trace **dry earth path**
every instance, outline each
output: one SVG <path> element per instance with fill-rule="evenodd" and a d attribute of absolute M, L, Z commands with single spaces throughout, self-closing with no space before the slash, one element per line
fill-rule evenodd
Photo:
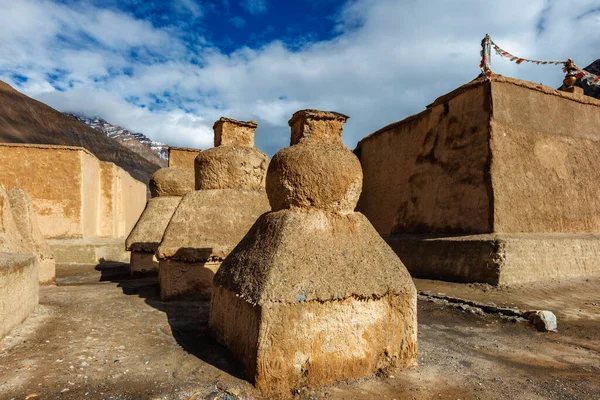
<path fill-rule="evenodd" d="M 127 265 L 105 265 L 99 270 L 90 271 L 83 268 L 59 268 L 59 286 L 41 288 L 40 304 L 35 313 L 0 343 L 0 399 L 218 399 L 261 398 L 254 388 L 241 378 L 238 366 L 225 350 L 211 341 L 207 334 L 208 302 L 163 302 L 159 300 L 155 279 L 123 280 Z M 385 371 L 371 377 L 315 390 L 300 390 L 295 397 L 304 399 L 600 399 L 600 278 L 578 281 L 496 289 L 481 285 L 463 285 L 417 280 L 417 288 L 451 296 L 524 308 L 550 309 L 558 315 L 558 333 L 539 333 L 526 323 L 515 323 L 493 315 L 479 315 L 434 302 L 419 300 L 419 365 L 404 371 Z"/>

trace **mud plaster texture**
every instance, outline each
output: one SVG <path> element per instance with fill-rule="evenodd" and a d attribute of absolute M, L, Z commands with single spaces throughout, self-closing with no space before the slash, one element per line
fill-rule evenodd
<path fill-rule="evenodd" d="M 0 252 L 13 253 L 28 253 L 27 245 L 20 233 L 11 205 L 8 193 L 4 187 L 0 184 Z"/>
<path fill-rule="evenodd" d="M 130 254 L 130 275 L 133 277 L 140 277 L 153 275 L 157 275 L 159 270 L 159 264 L 153 252 L 131 251 Z"/>
<path fill-rule="evenodd" d="M 214 146 L 217 147 L 223 145 L 233 145 L 249 147 L 254 147 L 254 141 L 255 131 L 258 125 L 255 121 L 240 121 L 225 117 L 221 117 L 213 126 L 214 134 Z"/>
<path fill-rule="evenodd" d="M 0 252 L 0 339 L 6 335 L 16 326 L 25 320 L 34 309 L 38 303 L 39 295 L 39 288 L 38 263 L 34 254 L 21 254 Z"/>
<path fill-rule="evenodd" d="M 411 365 L 417 357 L 416 290 L 405 267 L 362 214 L 352 212 L 360 193 L 361 172 L 358 160 L 341 142 L 341 127 L 347 118 L 340 114 L 306 109 L 295 114 L 290 121 L 293 145 L 275 155 L 268 171 L 267 192 L 271 204 L 279 208 L 261 216 L 244 238 L 224 261 L 215 276 L 209 327 L 213 336 L 241 361 L 246 375 L 265 395 L 276 398 L 289 398 L 298 387 L 324 385 L 340 380 L 370 375 L 380 368 Z M 340 164 L 345 166 L 346 178 L 338 177 L 334 170 Z M 324 190 L 308 190 L 304 185 L 335 186 Z"/>
<path fill-rule="evenodd" d="M 185 399 L 256 400 L 270 399 L 242 378 L 239 365 L 229 352 L 208 337 L 209 302 L 165 302 L 160 300 L 155 278 L 107 280 L 112 274 L 106 269 L 98 270 L 92 267 L 88 272 L 66 276 L 58 269 L 57 285 L 40 288 L 40 306 L 0 343 L 0 398 L 25 399 L 28 395 L 37 394 L 39 399 L 92 400 L 114 399 L 127 400 L 150 399 L 179 400 Z M 598 326 L 600 319 L 596 297 L 600 290 L 600 279 L 589 279 L 560 284 L 498 288 L 482 285 L 453 284 L 439 281 L 416 281 L 417 288 L 462 298 L 527 309 L 550 309 L 556 313 L 559 323 L 559 333 L 540 333 L 525 323 L 513 323 L 489 314 L 482 315 L 418 299 L 419 351 L 418 364 L 403 370 L 385 370 L 367 377 L 318 388 L 302 388 L 295 398 L 299 400 L 448 399 L 496 400 L 517 399 L 544 400 L 594 400 L 600 391 L 600 333 Z M 128 278 L 126 266 L 122 268 L 122 277 Z"/>
<path fill-rule="evenodd" d="M 194 170 L 191 168 L 161 168 L 154 173 L 150 181 L 149 186 L 152 199 L 153 198 L 161 196 L 176 196 L 180 197 L 194 190 Z"/>
<path fill-rule="evenodd" d="M 598 264 L 600 257 L 600 235 L 596 234 L 493 234 L 450 236 L 405 234 L 386 237 L 386 241 L 404 262 L 413 277 L 472 283 L 477 282 L 495 285 L 509 285 L 528 282 L 581 278 L 600 275 Z"/>
<path fill-rule="evenodd" d="M 149 185 L 152 198 L 147 202 L 146 207 L 135 226 L 126 240 L 126 249 L 131 251 L 130 264 L 130 272 L 132 276 L 151 275 L 158 274 L 159 263 L 155 255 L 166 228 L 172 216 L 184 195 L 194 191 L 194 168 L 170 167 L 160 169 L 153 174 Z"/>
<path fill-rule="evenodd" d="M 264 191 L 228 189 L 218 190 L 199 190 L 185 196 L 171 218 L 156 254 L 160 264 L 160 282 L 162 299 L 187 298 L 209 299 L 214 274 L 221 262 L 239 242 L 249 230 L 259 216 L 269 210 L 268 200 Z"/>
<path fill-rule="evenodd" d="M 256 148 L 237 145 L 221 145 L 221 146 L 206 150 L 196 157 L 195 164 L 195 177 L 196 181 L 195 186 L 196 190 L 227 189 L 258 190 L 264 190 L 265 184 L 265 172 L 269 163 L 269 158 L 263 153 Z"/>
<path fill-rule="evenodd" d="M 210 300 L 212 292 L 212 284 L 214 276 L 222 263 L 219 261 L 201 261 L 197 262 L 181 261 L 174 259 L 159 260 L 159 271 L 160 293 L 162 300 Z"/>
<path fill-rule="evenodd" d="M 22 189 L 14 187 L 8 190 L 7 194 L 16 227 L 23 241 L 24 250 L 35 255 L 37 259 L 38 263 L 39 280 L 40 284 L 53 284 L 55 280 L 55 260 L 48 244 L 40 231 L 34 209 L 31 201 L 26 192 Z"/>
<path fill-rule="evenodd" d="M 146 207 L 134 228 L 126 240 L 126 249 L 130 251 L 146 252 L 154 254 L 158 248 L 170 220 L 181 201 L 182 198 L 177 196 L 166 196 L 164 197 L 158 197 L 148 200 Z"/>
<path fill-rule="evenodd" d="M 30 248 L 31 244 L 22 237 L 19 231 L 23 216 L 20 209 L 12 209 L 9 195 L 2 185 L 0 185 L 0 338 L 4 337 L 7 333 L 25 319 L 38 303 L 39 289 L 39 267 L 37 258 Z M 15 216 L 15 211 L 19 214 Z"/>
<path fill-rule="evenodd" d="M 93 266 L 106 262 L 119 262 L 128 263 L 130 259 L 130 252 L 126 251 L 123 238 L 95 238 L 93 239 L 48 240 L 48 243 L 53 253 L 57 266 L 62 265 L 66 266 L 71 265 L 85 264 Z"/>
<path fill-rule="evenodd" d="M 258 217 L 269 209 L 268 201 L 264 192 L 258 191 L 229 189 L 219 190 L 199 190 L 184 196 L 170 220 L 158 249 L 157 255 L 159 259 L 171 259 L 194 262 L 212 259 L 222 260 L 229 254 L 250 229 Z"/>
<path fill-rule="evenodd" d="M 193 169 L 195 157 L 202 151 L 198 149 L 189 148 L 169 147 L 168 156 L 168 164 L 169 168 L 188 168 Z"/>
<path fill-rule="evenodd" d="M 558 247 L 573 255 L 578 254 L 578 235 L 600 232 L 600 188 L 589 183 L 600 180 L 600 133 L 596 128 L 600 123 L 600 101 L 574 93 L 561 92 L 540 85 L 494 75 L 490 81 L 476 80 L 438 99 L 421 113 L 385 127 L 360 141 L 355 151 L 360 158 L 364 174 L 363 190 L 357 209 L 368 217 L 380 234 L 401 251 L 411 272 L 429 264 L 418 276 L 435 271 L 428 277 L 443 276 L 450 280 L 512 283 L 600 273 L 600 267 L 593 267 L 594 252 L 576 257 L 558 257 L 548 268 L 545 255 L 537 252 Z M 461 240 L 461 235 L 493 234 L 488 239 L 508 243 L 494 258 L 504 257 L 498 262 L 464 262 L 464 256 L 477 241 Z M 451 261 L 444 252 L 449 242 L 457 245 Z M 482 278 L 494 267 L 496 278 Z M 531 256 L 526 256 L 522 246 L 530 246 Z M 548 242 L 545 237 L 553 234 L 558 235 Z M 415 253 L 422 254 L 426 257 L 418 261 Z"/>
<path fill-rule="evenodd" d="M 126 237 L 139 217 L 146 201 L 146 185 L 130 176 L 127 172 L 111 163 L 100 161 L 85 149 L 77 147 L 45 145 L 11 144 L 1 143 L 0 148 L 0 183 L 10 188 L 16 184 L 27 192 L 33 204 L 41 231 L 46 239 L 81 239 Z"/>
<path fill-rule="evenodd" d="M 221 262 L 241 240 L 259 216 L 270 209 L 264 188 L 265 176 L 269 158 L 253 146 L 256 123 L 239 121 L 227 118 L 222 118 L 214 124 L 216 147 L 202 152 L 197 156 L 195 165 L 196 191 L 185 196 L 171 218 L 156 254 L 160 264 L 159 279 L 162 299 L 210 299 L 213 276 Z"/>

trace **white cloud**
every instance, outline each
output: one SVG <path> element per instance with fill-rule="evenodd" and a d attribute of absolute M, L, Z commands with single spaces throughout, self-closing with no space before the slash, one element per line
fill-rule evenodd
<path fill-rule="evenodd" d="M 211 124 L 221 116 L 258 120 L 257 145 L 270 154 L 289 143 L 287 121 L 294 111 L 303 108 L 318 108 L 338 111 L 350 116 L 345 131 L 345 141 L 352 148 L 360 138 L 385 125 L 419 111 L 438 97 L 478 76 L 480 40 L 487 32 L 501 46 L 519 56 L 541 59 L 573 59 L 582 67 L 600 57 L 600 11 L 592 12 L 598 1 L 559 2 L 507 0 L 498 2 L 432 0 L 428 2 L 401 2 L 393 0 L 356 0 L 349 3 L 339 15 L 336 38 L 309 44 L 292 51 L 282 42 L 274 41 L 259 48 L 241 48 L 229 55 L 199 38 L 194 50 L 187 48 L 172 29 L 158 29 L 147 23 L 118 12 L 82 7 L 73 9 L 43 0 L 0 1 L 0 79 L 11 82 L 13 74 L 25 75 L 30 79 L 18 89 L 59 109 L 94 115 L 174 145 L 207 147 L 212 144 Z M 563 74 L 558 66 L 517 65 L 493 56 L 494 72 L 559 87 Z M 59 71 L 58 85 L 65 91 L 55 91 L 48 83 L 47 73 Z M 93 40 L 72 46 L 67 43 L 80 41 L 82 31 Z"/>
<path fill-rule="evenodd" d="M 265 13 L 267 10 L 267 4 L 266 0 L 242 0 L 240 4 L 243 8 L 251 14 L 258 14 Z"/>

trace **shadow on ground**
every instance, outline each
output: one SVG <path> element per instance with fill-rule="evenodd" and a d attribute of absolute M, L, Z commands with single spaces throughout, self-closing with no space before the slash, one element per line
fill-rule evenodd
<path fill-rule="evenodd" d="M 208 320 L 210 309 L 210 301 L 161 301 L 160 296 L 160 291 L 157 277 L 129 278 L 129 265 L 121 263 L 104 263 L 96 266 L 95 270 L 100 272 L 99 281 L 108 281 L 115 282 L 125 295 L 142 297 L 148 305 L 166 314 L 172 335 L 178 344 L 187 352 L 209 364 L 237 378 L 243 379 L 243 371 L 229 352 L 211 338 L 208 332 Z"/>

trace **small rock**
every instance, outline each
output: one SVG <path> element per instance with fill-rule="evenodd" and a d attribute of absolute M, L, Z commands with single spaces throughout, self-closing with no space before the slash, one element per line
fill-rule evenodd
<path fill-rule="evenodd" d="M 529 316 L 529 320 L 531 323 L 538 331 L 543 332 L 551 331 L 555 332 L 557 329 L 557 322 L 556 317 L 551 311 L 544 310 L 532 312 Z"/>

